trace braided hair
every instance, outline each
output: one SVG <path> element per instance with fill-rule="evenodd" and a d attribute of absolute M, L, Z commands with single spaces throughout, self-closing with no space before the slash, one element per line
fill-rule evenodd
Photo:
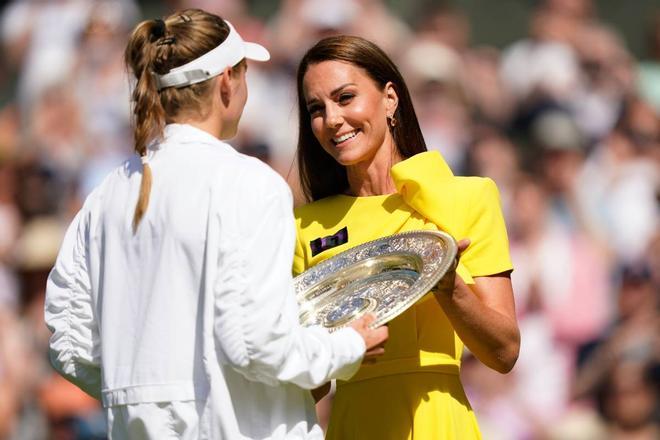
<path fill-rule="evenodd" d="M 229 27 L 221 17 L 198 9 L 188 9 L 171 15 L 164 19 L 147 20 L 138 24 L 130 36 L 124 55 L 125 63 L 134 76 L 136 81 L 132 94 L 132 107 L 134 130 L 134 148 L 136 153 L 143 158 L 143 171 L 139 196 L 133 219 L 133 229 L 136 230 L 147 209 L 153 176 L 149 165 L 146 160 L 147 147 L 150 142 L 161 137 L 165 124 L 179 117 L 193 117 L 204 118 L 210 110 L 211 80 L 179 88 L 166 88 L 159 91 L 155 75 L 162 75 L 197 58 L 218 46 L 226 39 L 229 33 Z"/>

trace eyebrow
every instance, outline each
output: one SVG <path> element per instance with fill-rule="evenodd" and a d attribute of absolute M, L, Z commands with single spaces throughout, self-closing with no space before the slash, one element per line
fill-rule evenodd
<path fill-rule="evenodd" d="M 343 89 L 347 87 L 353 85 L 357 85 L 354 83 L 346 83 L 342 85 L 341 85 L 333 90 L 331 91 L 330 96 L 333 96 L 337 94 Z M 306 102 L 306 106 L 310 106 L 309 105 L 318 101 L 317 99 L 313 99 Z"/>

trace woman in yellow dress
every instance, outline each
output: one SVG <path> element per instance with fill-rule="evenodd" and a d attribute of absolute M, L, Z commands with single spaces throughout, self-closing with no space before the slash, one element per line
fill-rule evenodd
<path fill-rule="evenodd" d="M 518 356 L 520 338 L 516 320 L 510 274 L 512 268 L 497 188 L 490 178 L 455 177 L 439 153 L 427 151 L 407 88 L 394 63 L 375 44 L 357 37 L 339 36 L 322 39 L 301 59 L 297 75 L 299 114 L 298 164 L 303 190 L 310 203 L 295 209 L 298 236 L 293 270 L 297 274 L 340 252 L 373 239 L 410 230 L 444 230 L 459 240 L 460 259 L 453 287 L 430 295 L 389 323 L 390 338 L 385 347 L 385 355 L 364 365 L 350 381 L 338 382 L 326 438 L 339 440 L 464 439 L 481 438 L 478 426 L 459 379 L 460 361 L 464 343 L 482 363 L 502 373 L 510 371 Z"/>

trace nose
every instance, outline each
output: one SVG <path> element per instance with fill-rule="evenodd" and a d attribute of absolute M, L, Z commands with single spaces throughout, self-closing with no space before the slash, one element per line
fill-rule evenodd
<path fill-rule="evenodd" d="M 328 106 L 326 109 L 326 114 L 325 121 L 327 128 L 337 128 L 343 124 L 343 117 L 336 107 L 332 106 Z"/>

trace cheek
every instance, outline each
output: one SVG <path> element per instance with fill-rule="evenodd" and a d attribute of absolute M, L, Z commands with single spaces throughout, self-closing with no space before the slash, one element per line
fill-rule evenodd
<path fill-rule="evenodd" d="M 316 117 L 317 118 L 312 118 L 310 124 L 312 132 L 317 139 L 321 143 L 323 143 L 322 135 L 324 130 L 323 131 L 324 126 L 322 118 Z"/>
<path fill-rule="evenodd" d="M 385 110 L 379 100 L 375 99 L 365 100 L 355 103 L 347 114 L 347 118 L 354 123 L 351 125 L 361 125 L 362 128 L 370 130 L 372 135 L 383 133 L 386 126 Z"/>
<path fill-rule="evenodd" d="M 369 121 L 369 137 L 371 140 L 371 142 L 379 145 L 383 143 L 388 135 L 389 131 L 386 118 L 385 118 L 384 114 L 376 113 L 371 113 Z"/>
<path fill-rule="evenodd" d="M 373 123 L 372 119 L 374 115 L 374 108 L 371 103 L 364 101 L 355 102 L 346 110 L 345 115 L 346 119 L 354 124 L 358 123 L 363 124 L 371 124 Z"/>
<path fill-rule="evenodd" d="M 249 94 L 247 86 L 247 83 L 244 83 L 242 89 L 242 95 L 243 97 L 242 102 L 244 106 L 247 102 Z"/>

